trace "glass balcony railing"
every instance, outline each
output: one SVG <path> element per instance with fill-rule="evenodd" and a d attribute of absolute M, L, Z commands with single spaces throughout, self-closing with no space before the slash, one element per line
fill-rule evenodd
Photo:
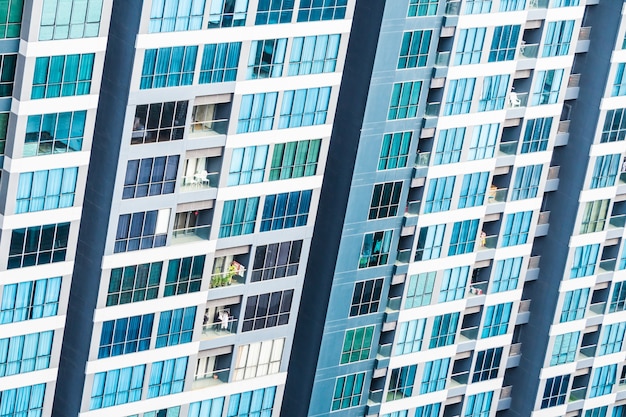
<path fill-rule="evenodd" d="M 518 314 L 519 313 L 523 313 L 528 312 L 530 311 L 531 301 L 532 300 L 521 300 L 519 306 Z"/>
<path fill-rule="evenodd" d="M 610 272 L 615 270 L 616 262 L 617 264 L 617 259 L 613 258 L 613 259 L 600 260 L 599 266 L 600 272 Z"/>
<path fill-rule="evenodd" d="M 515 343 L 510 346 L 509 355 L 510 357 L 515 356 L 517 356 L 521 354 L 521 348 L 522 344 L 520 343 Z"/>
<path fill-rule="evenodd" d="M 461 329 L 460 333 L 461 337 L 466 339 L 467 340 L 476 340 L 478 336 L 479 326 L 474 326 L 476 327 L 464 328 L 466 329 Z"/>
<path fill-rule="evenodd" d="M 210 285 L 209 288 L 216 288 L 229 286 L 234 285 L 245 284 L 245 273 L 246 269 L 242 267 L 237 271 L 229 271 L 219 272 L 211 275 Z"/>
<path fill-rule="evenodd" d="M 488 201 L 487 199 L 488 204 L 493 204 L 498 203 L 505 202 L 507 197 L 508 191 L 508 189 L 504 188 L 500 189 L 493 189 L 489 191 L 488 196 Z"/>
<path fill-rule="evenodd" d="M 378 356 L 382 358 L 388 358 L 391 356 L 393 344 L 389 343 L 389 344 L 380 345 L 378 352 Z"/>
<path fill-rule="evenodd" d="M 402 297 L 396 297 L 388 299 L 386 310 L 392 312 L 399 311 L 401 307 Z"/>
<path fill-rule="evenodd" d="M 478 244 L 478 249 L 481 250 L 491 249 L 495 249 L 497 245 L 498 235 L 493 235 L 491 236 L 479 237 L 477 244 Z"/>
<path fill-rule="evenodd" d="M 610 227 L 615 228 L 622 228 L 625 226 L 626 222 L 626 214 L 623 214 L 619 215 L 615 215 L 610 217 L 609 223 Z"/>
<path fill-rule="evenodd" d="M 483 281 L 485 282 L 481 282 L 471 283 L 468 289 L 468 295 L 482 295 L 487 293 L 487 291 L 489 283 L 488 281 Z"/>
<path fill-rule="evenodd" d="M 606 309 L 606 302 L 601 302 L 599 303 L 590 304 L 589 309 L 590 314 L 595 315 L 603 315 Z"/>
<path fill-rule="evenodd" d="M 549 224 L 550 215 L 550 211 L 545 211 L 539 213 L 537 224 L 540 225 Z"/>
<path fill-rule="evenodd" d="M 454 374 L 451 375 L 451 379 L 450 388 L 453 388 L 454 386 L 467 385 L 469 380 L 470 372 L 468 371 L 463 371 L 465 372 L 461 372 Z"/>
<path fill-rule="evenodd" d="M 579 31 L 579 41 L 587 40 L 591 39 L 590 38 L 591 27 L 589 26 L 585 27 L 581 27 Z"/>
<path fill-rule="evenodd" d="M 530 1 L 529 5 L 530 9 L 544 9 L 548 8 L 549 4 L 549 0 L 530 0 Z"/>
<path fill-rule="evenodd" d="M 528 92 L 518 93 L 514 91 L 509 93 L 507 103 L 507 107 L 510 108 L 526 107 L 528 102 Z"/>
<path fill-rule="evenodd" d="M 499 151 L 501 154 L 508 155 L 515 155 L 517 152 L 518 145 L 518 141 L 511 141 L 507 142 L 501 142 L 499 146 Z"/>
<path fill-rule="evenodd" d="M 509 385 L 510 386 L 503 386 L 500 392 L 500 399 L 506 399 L 511 397 L 512 391 L 513 386 Z"/>
<path fill-rule="evenodd" d="M 203 240 L 208 240 L 209 238 L 211 226 L 209 225 L 201 225 L 203 226 L 198 226 L 173 230 L 172 235 L 172 239 L 171 244 L 177 244 L 186 243 Z"/>
<path fill-rule="evenodd" d="M 431 103 L 427 103 L 425 112 L 425 116 L 428 117 L 438 117 L 440 113 L 441 107 L 441 102 L 433 102 Z"/>
<path fill-rule="evenodd" d="M 181 192 L 189 192 L 212 188 L 216 188 L 218 185 L 219 176 L 219 172 L 206 173 L 206 172 L 196 173 L 196 174 L 183 177 L 181 188 Z"/>
<path fill-rule="evenodd" d="M 569 402 L 572 402 L 585 399 L 587 387 L 580 387 L 578 388 L 573 388 L 570 393 Z"/>
<path fill-rule="evenodd" d="M 374 390 L 376 391 L 371 391 L 369 395 L 369 402 L 376 403 L 381 403 L 383 398 L 383 390 Z"/>
<path fill-rule="evenodd" d="M 528 267 L 529 270 L 539 268 L 539 265 L 541 257 L 542 256 L 538 255 L 536 256 L 532 256 L 529 258 L 529 262 Z"/>
<path fill-rule="evenodd" d="M 519 59 L 530 59 L 537 58 L 538 54 L 539 46 L 539 44 L 526 44 L 524 43 L 520 45 L 519 52 L 519 56 L 520 55 Z"/>
<path fill-rule="evenodd" d="M 445 51 L 447 52 L 438 52 L 436 56 L 435 66 L 448 66 L 450 62 L 451 52 Z"/>
<path fill-rule="evenodd" d="M 411 249 L 404 249 L 398 251 L 396 259 L 396 263 L 401 264 L 406 264 L 410 262 L 411 258 Z"/>
<path fill-rule="evenodd" d="M 230 373 L 230 369 L 223 369 L 221 370 L 215 370 L 208 372 L 204 374 L 196 375 L 192 384 L 192 389 L 200 389 L 212 386 L 223 384 L 228 382 Z"/>
<path fill-rule="evenodd" d="M 557 130 L 557 133 L 561 134 L 568 133 L 569 133 L 570 120 L 563 120 L 559 122 Z"/>
<path fill-rule="evenodd" d="M 459 15 L 461 6 L 461 1 L 449 1 L 446 3 L 445 14 L 446 15 L 454 16 Z"/>
<path fill-rule="evenodd" d="M 418 215 L 420 210 L 421 202 L 422 201 L 413 201 L 408 203 L 406 210 L 405 215 Z"/>
<path fill-rule="evenodd" d="M 587 358 L 590 358 L 595 356 L 597 345 L 587 345 L 589 346 L 584 346 L 580 348 L 580 355 Z"/>
<path fill-rule="evenodd" d="M 207 121 L 201 122 L 195 122 L 191 124 L 191 128 L 189 134 L 189 138 L 195 138 L 208 136 L 215 135 L 226 135 L 229 121 L 228 119 L 218 119 L 216 120 Z"/>
<path fill-rule="evenodd" d="M 238 319 L 230 316 L 224 316 L 223 320 L 219 320 L 215 322 L 204 324 L 202 328 L 202 339 L 212 339 L 225 336 L 236 334 L 237 328 Z"/>
<path fill-rule="evenodd" d="M 421 152 L 417 154 L 415 164 L 418 167 L 426 167 L 429 165 L 430 161 L 431 153 L 429 152 Z"/>
<path fill-rule="evenodd" d="M 580 79 L 580 74 L 571 74 L 569 77 L 568 83 L 567 87 L 570 88 L 579 87 Z"/>

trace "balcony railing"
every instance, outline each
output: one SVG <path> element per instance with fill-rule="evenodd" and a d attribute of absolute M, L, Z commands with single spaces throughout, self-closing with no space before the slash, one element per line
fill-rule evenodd
<path fill-rule="evenodd" d="M 438 52 L 436 56 L 435 66 L 448 66 L 450 62 L 451 52 L 445 51 L 447 52 Z"/>
<path fill-rule="evenodd" d="M 521 300 L 519 306 L 519 313 L 529 312 L 530 311 L 531 301 L 532 300 Z"/>
<path fill-rule="evenodd" d="M 578 387 L 580 388 L 575 388 L 571 390 L 569 400 L 569 402 L 572 402 L 585 399 L 587 387 Z"/>
<path fill-rule="evenodd" d="M 517 152 L 518 145 L 518 141 L 511 141 L 507 142 L 501 142 L 499 146 L 499 151 L 501 154 L 508 155 L 515 155 Z"/>
<path fill-rule="evenodd" d="M 558 178 L 559 176 L 560 166 L 551 166 L 548 171 L 547 180 L 559 179 Z"/>
<path fill-rule="evenodd" d="M 606 309 L 606 302 L 602 302 L 598 303 L 590 304 L 589 308 L 589 312 L 594 314 L 595 315 L 603 315 Z"/>
<path fill-rule="evenodd" d="M 516 356 L 521 354 L 521 343 L 515 343 L 510 346 L 509 356 Z"/>
<path fill-rule="evenodd" d="M 498 235 L 491 235 L 493 236 L 479 237 L 477 244 L 479 250 L 494 249 L 495 249 L 497 245 Z"/>
<path fill-rule="evenodd" d="M 191 124 L 191 128 L 189 136 L 192 138 L 202 137 L 212 135 L 225 135 L 227 131 L 229 119 L 219 119 L 210 121 L 196 122 Z"/>
<path fill-rule="evenodd" d="M 618 259 L 614 258 L 612 259 L 601 260 L 599 264 L 599 269 L 605 272 L 615 271 L 614 270 Z"/>
<path fill-rule="evenodd" d="M 406 210 L 405 215 L 418 215 L 420 210 L 421 202 L 422 201 L 413 201 L 408 203 Z"/>
<path fill-rule="evenodd" d="M 580 78 L 580 74 L 571 74 L 569 77 L 568 83 L 567 87 L 570 88 L 579 87 Z"/>
<path fill-rule="evenodd" d="M 455 385 L 464 385 L 468 384 L 470 373 L 469 371 L 464 371 L 454 374 L 454 372 L 451 376 L 451 382 L 450 387 L 452 387 Z"/>
<path fill-rule="evenodd" d="M 549 0 L 530 0 L 530 4 L 529 5 L 530 9 L 543 9 L 548 8 L 549 4 Z"/>
<path fill-rule="evenodd" d="M 502 189 L 494 189 L 489 191 L 488 194 L 488 204 L 491 204 L 505 202 L 507 197 L 508 191 L 508 189 L 504 188 L 500 188 Z"/>
<path fill-rule="evenodd" d="M 425 167 L 429 165 L 430 161 L 431 153 L 429 152 L 421 152 L 417 154 L 415 164 L 418 167 Z"/>
<path fill-rule="evenodd" d="M 526 59 L 530 59 L 537 58 L 538 54 L 539 46 L 539 44 L 524 44 L 520 45 L 519 51 L 520 53 L 520 59 L 524 58 Z"/>
<path fill-rule="evenodd" d="M 391 343 L 387 343 L 389 344 L 380 345 L 378 352 L 378 356 L 382 358 L 388 358 L 391 356 L 393 344 Z"/>
<path fill-rule="evenodd" d="M 590 358 L 595 356 L 597 345 L 587 345 L 589 346 L 584 346 L 580 348 L 580 354 L 585 357 Z"/>
<path fill-rule="evenodd" d="M 626 214 L 623 214 L 619 215 L 615 215 L 610 217 L 609 221 L 609 225 L 614 228 L 622 228 L 625 226 L 626 222 Z"/>
<path fill-rule="evenodd" d="M 181 188 L 181 192 L 189 192 L 212 188 L 216 188 L 218 185 L 219 176 L 219 172 L 215 172 L 209 173 L 203 172 L 183 177 Z"/>
<path fill-rule="evenodd" d="M 471 283 L 468 290 L 468 295 L 482 295 L 487 293 L 487 291 L 489 283 L 488 281 L 484 281 L 484 282 Z"/>
<path fill-rule="evenodd" d="M 462 330 L 461 328 L 460 335 L 466 339 L 471 340 L 476 340 L 478 336 L 479 326 L 474 326 L 476 327 L 471 327 L 463 329 Z"/>
<path fill-rule="evenodd" d="M 241 267 L 236 271 L 229 271 L 219 272 L 211 275 L 210 285 L 209 288 L 216 288 L 229 286 L 234 285 L 245 284 L 245 274 L 246 268 Z"/>
<path fill-rule="evenodd" d="M 512 386 L 503 386 L 500 392 L 500 399 L 510 398 L 512 393 Z"/>
<path fill-rule="evenodd" d="M 527 107 L 528 97 L 528 92 L 518 93 L 514 91 L 509 93 L 508 98 L 506 105 L 509 108 Z"/>
<path fill-rule="evenodd" d="M 562 120 L 564 121 L 560 121 L 558 125 L 557 133 L 567 133 L 569 132 L 570 120 Z"/>
<path fill-rule="evenodd" d="M 579 41 L 585 40 L 589 40 L 590 38 L 591 27 L 589 26 L 585 27 L 581 27 L 579 31 Z"/>
<path fill-rule="evenodd" d="M 233 317 L 228 317 L 224 316 L 224 319 L 212 323 L 208 323 L 202 326 L 202 338 L 205 339 L 214 339 L 214 338 L 226 336 L 234 334 L 237 332 L 237 327 L 238 319 Z"/>
<path fill-rule="evenodd" d="M 190 242 L 202 240 L 208 240 L 209 238 L 211 226 L 209 225 L 201 225 L 203 226 L 198 226 L 173 230 L 172 235 L 172 240 L 171 244 L 189 243 Z"/>
<path fill-rule="evenodd" d="M 550 211 L 545 211 L 539 213 L 537 224 L 540 225 L 549 224 L 550 215 Z"/>
<path fill-rule="evenodd" d="M 394 297 L 389 299 L 388 300 L 388 301 L 386 309 L 387 311 L 392 312 L 399 311 L 401 308 L 402 297 Z"/>
<path fill-rule="evenodd" d="M 196 375 L 192 385 L 192 389 L 199 389 L 222 384 L 227 383 L 229 379 L 230 369 L 224 369 L 218 370 L 211 371 L 205 374 Z"/>
<path fill-rule="evenodd" d="M 373 403 L 381 403 L 383 398 L 383 390 L 374 390 L 376 391 L 371 391 L 369 397 L 369 401 Z"/>
<path fill-rule="evenodd" d="M 430 117 L 438 117 L 440 113 L 441 107 L 441 102 L 430 102 L 432 103 L 427 103 L 425 112 L 425 116 Z"/>
<path fill-rule="evenodd" d="M 410 249 L 403 249 L 398 251 L 396 259 L 396 263 L 401 264 L 406 264 L 410 262 L 411 258 L 411 254 L 412 250 Z"/>
<path fill-rule="evenodd" d="M 459 15 L 460 11 L 461 3 L 461 1 L 449 1 L 446 3 L 445 14 L 445 15 L 449 15 L 454 16 Z"/>
<path fill-rule="evenodd" d="M 529 258 L 529 262 L 528 267 L 529 270 L 539 268 L 539 265 L 541 257 L 540 255 L 536 255 L 538 256 L 533 256 Z"/>

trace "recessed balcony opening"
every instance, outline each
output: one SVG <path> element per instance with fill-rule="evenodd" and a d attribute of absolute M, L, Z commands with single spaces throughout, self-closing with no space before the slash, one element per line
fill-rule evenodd
<path fill-rule="evenodd" d="M 461 415 L 463 401 L 459 402 L 445 405 L 443 416 L 444 417 L 457 417 Z"/>
<path fill-rule="evenodd" d="M 491 249 L 495 249 L 497 245 L 498 237 L 501 224 L 501 219 L 500 218 L 490 221 L 486 221 L 483 223 L 481 231 L 478 238 L 478 246 L 477 244 L 479 250 Z"/>
<path fill-rule="evenodd" d="M 589 308 L 589 314 L 593 316 L 594 315 L 603 315 L 606 310 L 607 301 L 609 296 L 610 289 L 607 282 L 603 284 L 606 285 L 606 288 L 598 288 L 593 291 Z"/>
<path fill-rule="evenodd" d="M 488 196 L 487 200 L 488 204 L 501 203 L 506 201 L 508 193 L 508 187 L 510 184 L 511 176 L 511 172 L 509 169 L 507 172 L 499 175 L 494 175 L 492 178 L 492 182 L 488 192 Z"/>
<path fill-rule="evenodd" d="M 466 314 L 463 318 L 460 333 L 459 342 L 462 342 L 472 340 L 476 340 L 478 336 L 478 332 L 480 324 L 482 312 L 481 307 L 478 307 L 479 311 L 470 314 Z"/>
<path fill-rule="evenodd" d="M 538 45 L 541 41 L 543 31 L 542 27 L 535 27 L 531 29 L 526 28 L 523 33 L 521 44 L 527 47 L 532 46 L 536 46 L 538 51 Z M 537 52 L 535 52 L 534 56 L 528 56 L 525 54 L 522 56 L 530 58 L 530 57 L 535 58 L 537 57 Z"/>
<path fill-rule="evenodd" d="M 229 120 L 231 111 L 231 104 L 232 98 L 230 94 L 224 94 L 222 95 L 208 96 L 196 98 L 192 112 L 192 122 L 189 137 L 194 138 L 204 137 L 218 135 L 224 135 L 227 133 Z"/>
<path fill-rule="evenodd" d="M 618 262 L 617 258 L 619 254 L 619 244 L 613 244 L 615 245 L 605 246 L 602 253 L 599 265 L 599 269 L 598 273 L 610 272 L 614 271 Z"/>
<path fill-rule="evenodd" d="M 502 133 L 499 149 L 499 155 L 515 155 L 517 151 L 521 130 L 521 123 L 519 125 L 504 127 Z"/>
<path fill-rule="evenodd" d="M 569 402 L 572 402 L 580 400 L 584 400 L 586 396 L 587 388 L 589 381 L 589 373 L 582 375 L 574 377 L 572 384 L 572 388 L 570 393 Z"/>
<path fill-rule="evenodd" d="M 470 371 L 472 360 L 471 352 L 468 352 L 470 356 L 455 360 L 453 364 L 450 383 L 448 388 L 453 388 L 457 386 L 466 385 L 469 380 Z"/>
<path fill-rule="evenodd" d="M 479 267 L 475 267 L 472 272 L 472 275 L 470 285 L 468 291 L 470 295 L 480 295 L 488 293 L 489 282 L 489 278 L 491 274 L 492 268 L 491 261 L 489 264 Z"/>
<path fill-rule="evenodd" d="M 217 187 L 219 182 L 219 174 L 223 160 L 221 153 L 217 156 L 204 156 L 187 158 L 185 161 L 181 188 L 181 192 L 190 192 L 209 189 Z"/>
<path fill-rule="evenodd" d="M 230 371 L 230 367 L 232 359 L 232 345 L 227 347 L 200 352 L 197 362 L 195 374 L 192 389 L 199 389 L 222 384 L 229 382 Z M 214 354 L 229 348 L 230 352 L 221 354 Z"/>
<path fill-rule="evenodd" d="M 172 237 L 172 243 L 174 244 L 191 242 L 209 239 L 211 221 L 213 216 L 213 209 L 203 209 L 176 213 Z"/>
<path fill-rule="evenodd" d="M 238 322 L 241 306 L 241 296 L 234 296 L 236 297 L 224 298 L 207 302 L 203 319 L 202 339 L 212 339 L 220 337 L 229 336 L 233 335 L 237 333 Z"/>
<path fill-rule="evenodd" d="M 249 260 L 250 254 L 247 252 L 242 254 L 236 254 L 221 256 L 216 256 L 213 267 L 210 284 L 210 288 L 218 288 L 241 284 L 245 284 L 245 277 Z"/>
<path fill-rule="evenodd" d="M 597 330 L 588 333 L 584 333 L 582 338 L 580 351 L 579 352 L 579 359 L 593 358 L 595 356 L 597 348 L 597 344 L 599 339 L 599 334 L 600 332 L 598 328 Z"/>

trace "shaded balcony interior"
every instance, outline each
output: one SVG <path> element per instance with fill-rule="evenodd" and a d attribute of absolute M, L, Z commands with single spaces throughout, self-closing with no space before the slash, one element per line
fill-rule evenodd
<path fill-rule="evenodd" d="M 187 211 L 176 212 L 172 236 L 172 244 L 186 243 L 204 240 L 208 240 L 210 235 L 211 223 L 213 216 L 213 208 L 202 209 Z"/>
<path fill-rule="evenodd" d="M 479 330 L 482 313 L 482 306 L 476 306 L 471 308 L 467 309 L 463 318 L 461 326 L 459 339 L 459 343 L 474 340 L 476 340 L 478 336 L 478 330 Z"/>
<path fill-rule="evenodd" d="M 517 152 L 519 141 L 518 141 L 521 136 L 521 123 L 517 123 L 514 125 L 508 125 L 503 128 L 501 138 L 500 144 L 498 150 L 498 155 L 501 156 L 515 155 Z"/>
<path fill-rule="evenodd" d="M 503 167 L 495 171 L 493 175 L 491 184 L 489 188 L 487 202 L 489 204 L 501 203 L 506 202 L 508 195 L 509 188 L 512 175 L 512 170 L 507 167 Z"/>
<path fill-rule="evenodd" d="M 473 295 L 480 295 L 488 293 L 489 281 L 492 271 L 492 264 L 491 260 L 487 260 L 478 263 L 474 266 L 469 286 L 468 287 L 468 294 Z"/>
<path fill-rule="evenodd" d="M 588 385 L 589 383 L 589 372 L 582 375 L 578 375 L 573 378 L 571 391 L 570 392 L 569 402 L 572 402 L 585 399 Z"/>
<path fill-rule="evenodd" d="M 597 273 L 601 273 L 610 272 L 614 271 L 618 263 L 619 252 L 620 244 L 619 239 L 611 242 L 612 244 L 608 245 L 603 248 L 598 267 Z"/>
<path fill-rule="evenodd" d="M 201 339 L 206 340 L 237 334 L 238 320 L 240 313 L 242 296 L 235 296 L 233 297 L 224 298 L 208 301 L 205 307 L 205 312 L 203 318 L 202 334 Z"/>
<path fill-rule="evenodd" d="M 448 399 L 446 403 L 444 408 L 443 417 L 457 417 L 461 415 L 463 404 L 462 397 L 460 395 L 458 398 L 457 396 L 458 402 L 453 403 L 449 403 L 449 402 L 455 399 Z"/>
<path fill-rule="evenodd" d="M 221 94 L 217 95 L 205 96 L 196 98 L 192 112 L 192 120 L 189 138 L 195 138 L 227 134 L 232 104 L 232 94 Z"/>
<path fill-rule="evenodd" d="M 199 389 L 222 384 L 229 382 L 230 370 L 233 346 L 230 345 L 219 348 L 207 350 L 199 352 L 199 356 L 197 362 L 192 389 Z"/>
<path fill-rule="evenodd" d="M 483 222 L 481 231 L 479 233 L 478 239 L 477 246 L 479 250 L 491 249 L 495 249 L 497 245 L 501 223 L 501 218 L 499 213 L 495 213 L 487 216 Z"/>
<path fill-rule="evenodd" d="M 245 247 L 246 252 L 242 253 L 232 253 L 221 256 L 217 251 L 213 266 L 210 283 L 210 288 L 216 288 L 242 284 L 245 284 L 245 277 L 250 258 L 249 247 Z"/>
<path fill-rule="evenodd" d="M 599 340 L 600 330 L 598 326 L 594 326 L 594 330 L 587 332 L 583 334 L 579 352 L 579 356 L 578 359 L 582 359 L 591 358 L 595 357 L 597 346 Z"/>
<path fill-rule="evenodd" d="M 543 30 L 543 23 L 544 22 L 540 21 L 539 26 L 528 27 L 527 26 L 523 32 L 522 39 L 520 45 L 519 51 L 519 55 L 518 59 L 530 59 L 537 58 Z"/>
<path fill-rule="evenodd" d="M 469 380 L 471 364 L 472 364 L 472 351 L 468 351 L 457 354 L 453 363 L 452 370 L 450 378 L 449 387 L 450 389 L 459 386 L 468 384 Z"/>
<path fill-rule="evenodd" d="M 221 147 L 217 148 L 211 148 L 192 151 L 187 152 L 183 170 L 183 175 L 181 187 L 181 192 L 189 192 L 209 189 L 218 187 L 219 181 L 219 175 L 222 165 L 223 160 Z"/>
<path fill-rule="evenodd" d="M 590 303 L 589 308 L 589 315 L 602 315 L 606 312 L 606 307 L 610 292 L 609 282 L 597 283 L 592 294 Z"/>

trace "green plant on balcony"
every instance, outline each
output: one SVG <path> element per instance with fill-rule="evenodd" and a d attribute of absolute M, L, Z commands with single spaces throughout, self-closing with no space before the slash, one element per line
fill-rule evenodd
<path fill-rule="evenodd" d="M 211 277 L 211 288 L 214 288 L 228 286 L 232 284 L 233 278 L 236 275 L 237 269 L 234 265 L 230 265 L 226 272 L 216 274 Z"/>

